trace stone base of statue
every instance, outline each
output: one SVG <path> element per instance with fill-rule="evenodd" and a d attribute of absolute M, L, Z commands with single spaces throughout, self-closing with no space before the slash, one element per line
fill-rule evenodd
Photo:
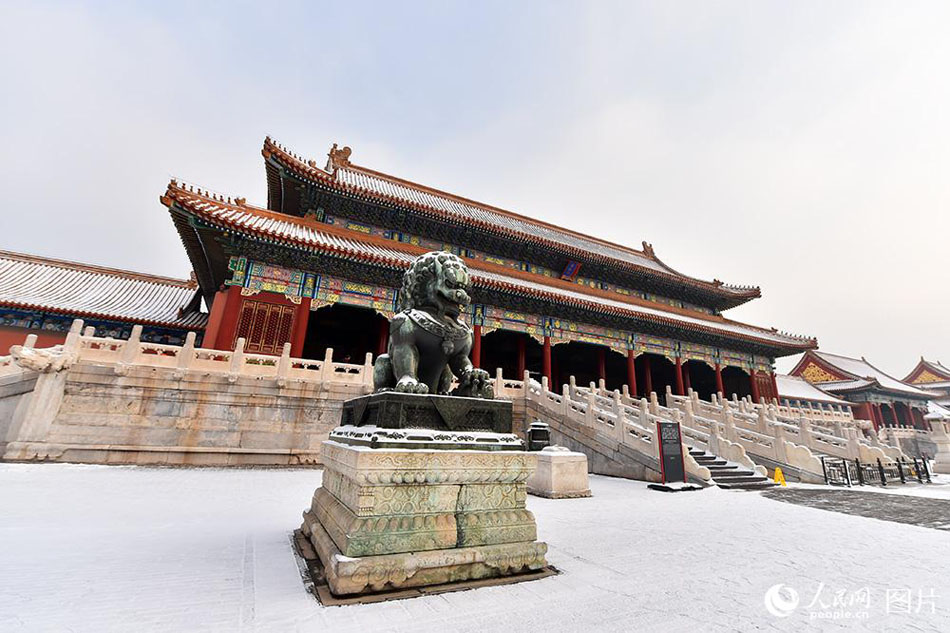
<path fill-rule="evenodd" d="M 538 541 L 534 515 L 525 508 L 526 480 L 537 465 L 537 455 L 518 450 L 457 450 L 382 448 L 342 443 L 333 439 L 322 443 L 324 469 L 322 486 L 315 491 L 310 509 L 305 512 L 301 530 L 320 558 L 331 592 L 336 595 L 358 594 L 507 576 L 544 569 L 547 545 Z M 365 428 L 351 425 L 349 429 Z"/>
<path fill-rule="evenodd" d="M 524 442 L 512 432 L 512 407 L 510 402 L 494 400 L 440 395 L 424 395 L 387 391 L 350 399 L 343 404 L 342 424 L 330 433 L 330 439 L 343 444 L 376 448 L 391 448 L 450 450 L 524 451 Z"/>

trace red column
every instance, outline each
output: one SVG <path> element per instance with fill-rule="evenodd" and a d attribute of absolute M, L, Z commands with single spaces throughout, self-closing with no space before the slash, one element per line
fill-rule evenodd
<path fill-rule="evenodd" d="M 521 334 L 517 340 L 517 353 L 518 357 L 517 372 L 517 380 L 523 379 L 526 366 L 526 345 L 525 336 L 527 335 Z"/>
<path fill-rule="evenodd" d="M 474 367 L 479 368 L 481 367 L 481 332 L 482 326 L 477 324 L 473 326 L 473 341 L 471 353 L 471 360 Z"/>
<path fill-rule="evenodd" d="M 886 421 L 884 418 L 882 410 L 879 403 L 872 403 L 871 408 L 880 426 L 884 427 L 888 426 Z"/>
<path fill-rule="evenodd" d="M 752 369 L 749 376 L 750 382 L 750 387 L 752 399 L 755 403 L 758 403 L 760 399 L 760 395 L 756 379 L 756 370 Z"/>
<path fill-rule="evenodd" d="M 896 408 L 892 402 L 887 404 L 890 408 L 893 420 L 896 427 L 901 427 L 902 425 L 898 417 Z"/>
<path fill-rule="evenodd" d="M 644 355 L 643 358 L 644 371 L 645 385 L 645 396 L 649 397 L 650 394 L 653 393 L 652 376 L 650 359 L 648 355 Z"/>
<path fill-rule="evenodd" d="M 389 333 L 389 320 L 384 319 L 379 322 L 379 328 L 378 333 L 376 355 L 377 357 L 383 354 L 387 353 Z"/>
<path fill-rule="evenodd" d="M 226 290 L 227 296 L 220 323 L 213 345 L 210 341 L 205 343 L 205 347 L 210 347 L 221 350 L 232 350 L 235 342 L 235 334 L 240 316 L 241 309 L 243 302 L 243 298 L 240 293 L 242 288 L 236 286 L 231 286 Z"/>
<path fill-rule="evenodd" d="M 214 295 L 211 306 L 210 313 L 203 337 L 203 346 L 209 348 L 213 348 L 220 330 L 221 322 L 223 318 L 228 297 L 228 290 L 219 290 Z"/>
<path fill-rule="evenodd" d="M 675 361 L 675 394 L 680 396 L 684 395 L 684 385 L 682 367 L 681 360 L 678 356 Z"/>
<path fill-rule="evenodd" d="M 302 298 L 301 302 L 295 309 L 291 338 L 291 349 L 290 353 L 292 357 L 297 358 L 302 357 L 304 345 L 306 337 L 312 299 L 308 297 Z"/>
<path fill-rule="evenodd" d="M 716 362 L 715 367 L 716 385 L 717 393 L 721 394 L 725 397 L 726 396 L 725 391 L 723 385 L 722 373 L 720 364 Z"/>
<path fill-rule="evenodd" d="M 858 418 L 865 416 L 863 419 L 867 419 L 871 421 L 875 431 L 879 430 L 879 422 L 874 412 L 874 408 L 872 404 L 868 402 L 864 402 L 857 409 L 855 417 Z"/>
<path fill-rule="evenodd" d="M 633 349 L 629 349 L 627 359 L 627 372 L 628 390 L 631 397 L 637 397 L 638 394 L 636 380 L 635 357 Z"/>
<path fill-rule="evenodd" d="M 549 336 L 545 336 L 543 340 L 542 371 L 543 375 L 548 381 L 548 388 L 553 391 L 557 391 L 552 383 L 551 345 L 550 338 Z"/>
<path fill-rule="evenodd" d="M 598 360 L 598 377 L 602 380 L 606 380 L 606 348 L 600 346 L 597 351 L 598 353 L 597 362 Z"/>
<path fill-rule="evenodd" d="M 777 381 L 775 372 L 774 371 L 770 373 L 771 381 L 773 392 L 773 398 L 778 401 L 781 397 L 778 390 L 777 385 Z"/>

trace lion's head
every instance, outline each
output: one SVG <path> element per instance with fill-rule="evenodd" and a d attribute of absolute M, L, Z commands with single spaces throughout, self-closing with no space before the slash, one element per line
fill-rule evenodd
<path fill-rule="evenodd" d="M 470 280 L 467 268 L 460 258 L 451 253 L 435 251 L 419 256 L 405 274 L 400 292 L 400 309 L 429 308 L 456 318 L 471 303 L 468 291 Z"/>

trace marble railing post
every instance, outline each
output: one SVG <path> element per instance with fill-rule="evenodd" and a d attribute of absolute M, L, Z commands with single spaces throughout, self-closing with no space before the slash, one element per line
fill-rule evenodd
<path fill-rule="evenodd" d="M 196 333 L 190 330 L 186 335 L 185 343 L 179 351 L 177 356 L 176 367 L 174 374 L 175 377 L 180 379 L 190 367 L 195 357 L 195 347 Z"/>
<path fill-rule="evenodd" d="M 775 427 L 775 431 L 773 445 L 773 458 L 775 461 L 783 464 L 788 463 L 785 428 L 782 424 L 777 424 Z"/>
<path fill-rule="evenodd" d="M 761 407 L 758 409 L 757 424 L 757 431 L 765 435 L 770 435 L 768 424 L 767 412 L 765 407 Z"/>
<path fill-rule="evenodd" d="M 130 337 L 125 342 L 122 348 L 122 352 L 120 356 L 120 362 L 124 364 L 132 364 L 136 358 L 140 351 L 141 343 L 141 335 L 143 329 L 141 325 L 134 325 L 131 331 Z"/>
<path fill-rule="evenodd" d="M 811 425 L 809 421 L 805 416 L 800 419 L 799 430 L 800 438 L 803 445 L 813 450 L 817 450 L 815 446 L 815 440 L 811 430 Z"/>
<path fill-rule="evenodd" d="M 724 418 L 725 432 L 725 438 L 734 443 L 738 443 L 738 437 L 733 418 L 731 411 L 726 410 Z"/>
<path fill-rule="evenodd" d="M 78 352 L 80 348 L 80 338 L 84 323 L 82 319 L 75 319 L 72 323 L 69 331 L 64 342 L 64 352 Z"/>
<path fill-rule="evenodd" d="M 232 383 L 236 381 L 243 371 L 244 367 L 244 350 L 246 342 L 245 338 L 241 337 L 237 342 L 234 350 L 231 355 L 229 367 L 228 381 Z"/>
<path fill-rule="evenodd" d="M 710 422 L 707 444 L 707 451 L 716 455 L 720 455 L 719 436 L 719 424 L 717 420 L 713 419 Z"/>
<path fill-rule="evenodd" d="M 321 369 L 322 379 L 325 382 L 331 380 L 334 376 L 335 373 L 333 367 L 333 348 L 326 348 L 325 354 Z"/>
<path fill-rule="evenodd" d="M 277 370 L 277 381 L 278 387 L 284 387 L 291 367 L 290 355 L 292 346 L 290 342 L 286 342 L 283 346 L 281 355 L 278 361 Z"/>

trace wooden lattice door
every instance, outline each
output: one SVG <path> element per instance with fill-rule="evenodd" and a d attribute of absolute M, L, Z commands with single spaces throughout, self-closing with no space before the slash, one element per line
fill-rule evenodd
<path fill-rule="evenodd" d="M 291 336 L 294 312 L 294 307 L 268 303 L 261 301 L 244 299 L 233 345 L 236 345 L 238 338 L 245 338 L 245 351 L 252 353 L 272 354 L 276 355 L 281 353 L 283 344 L 289 341 Z"/>

